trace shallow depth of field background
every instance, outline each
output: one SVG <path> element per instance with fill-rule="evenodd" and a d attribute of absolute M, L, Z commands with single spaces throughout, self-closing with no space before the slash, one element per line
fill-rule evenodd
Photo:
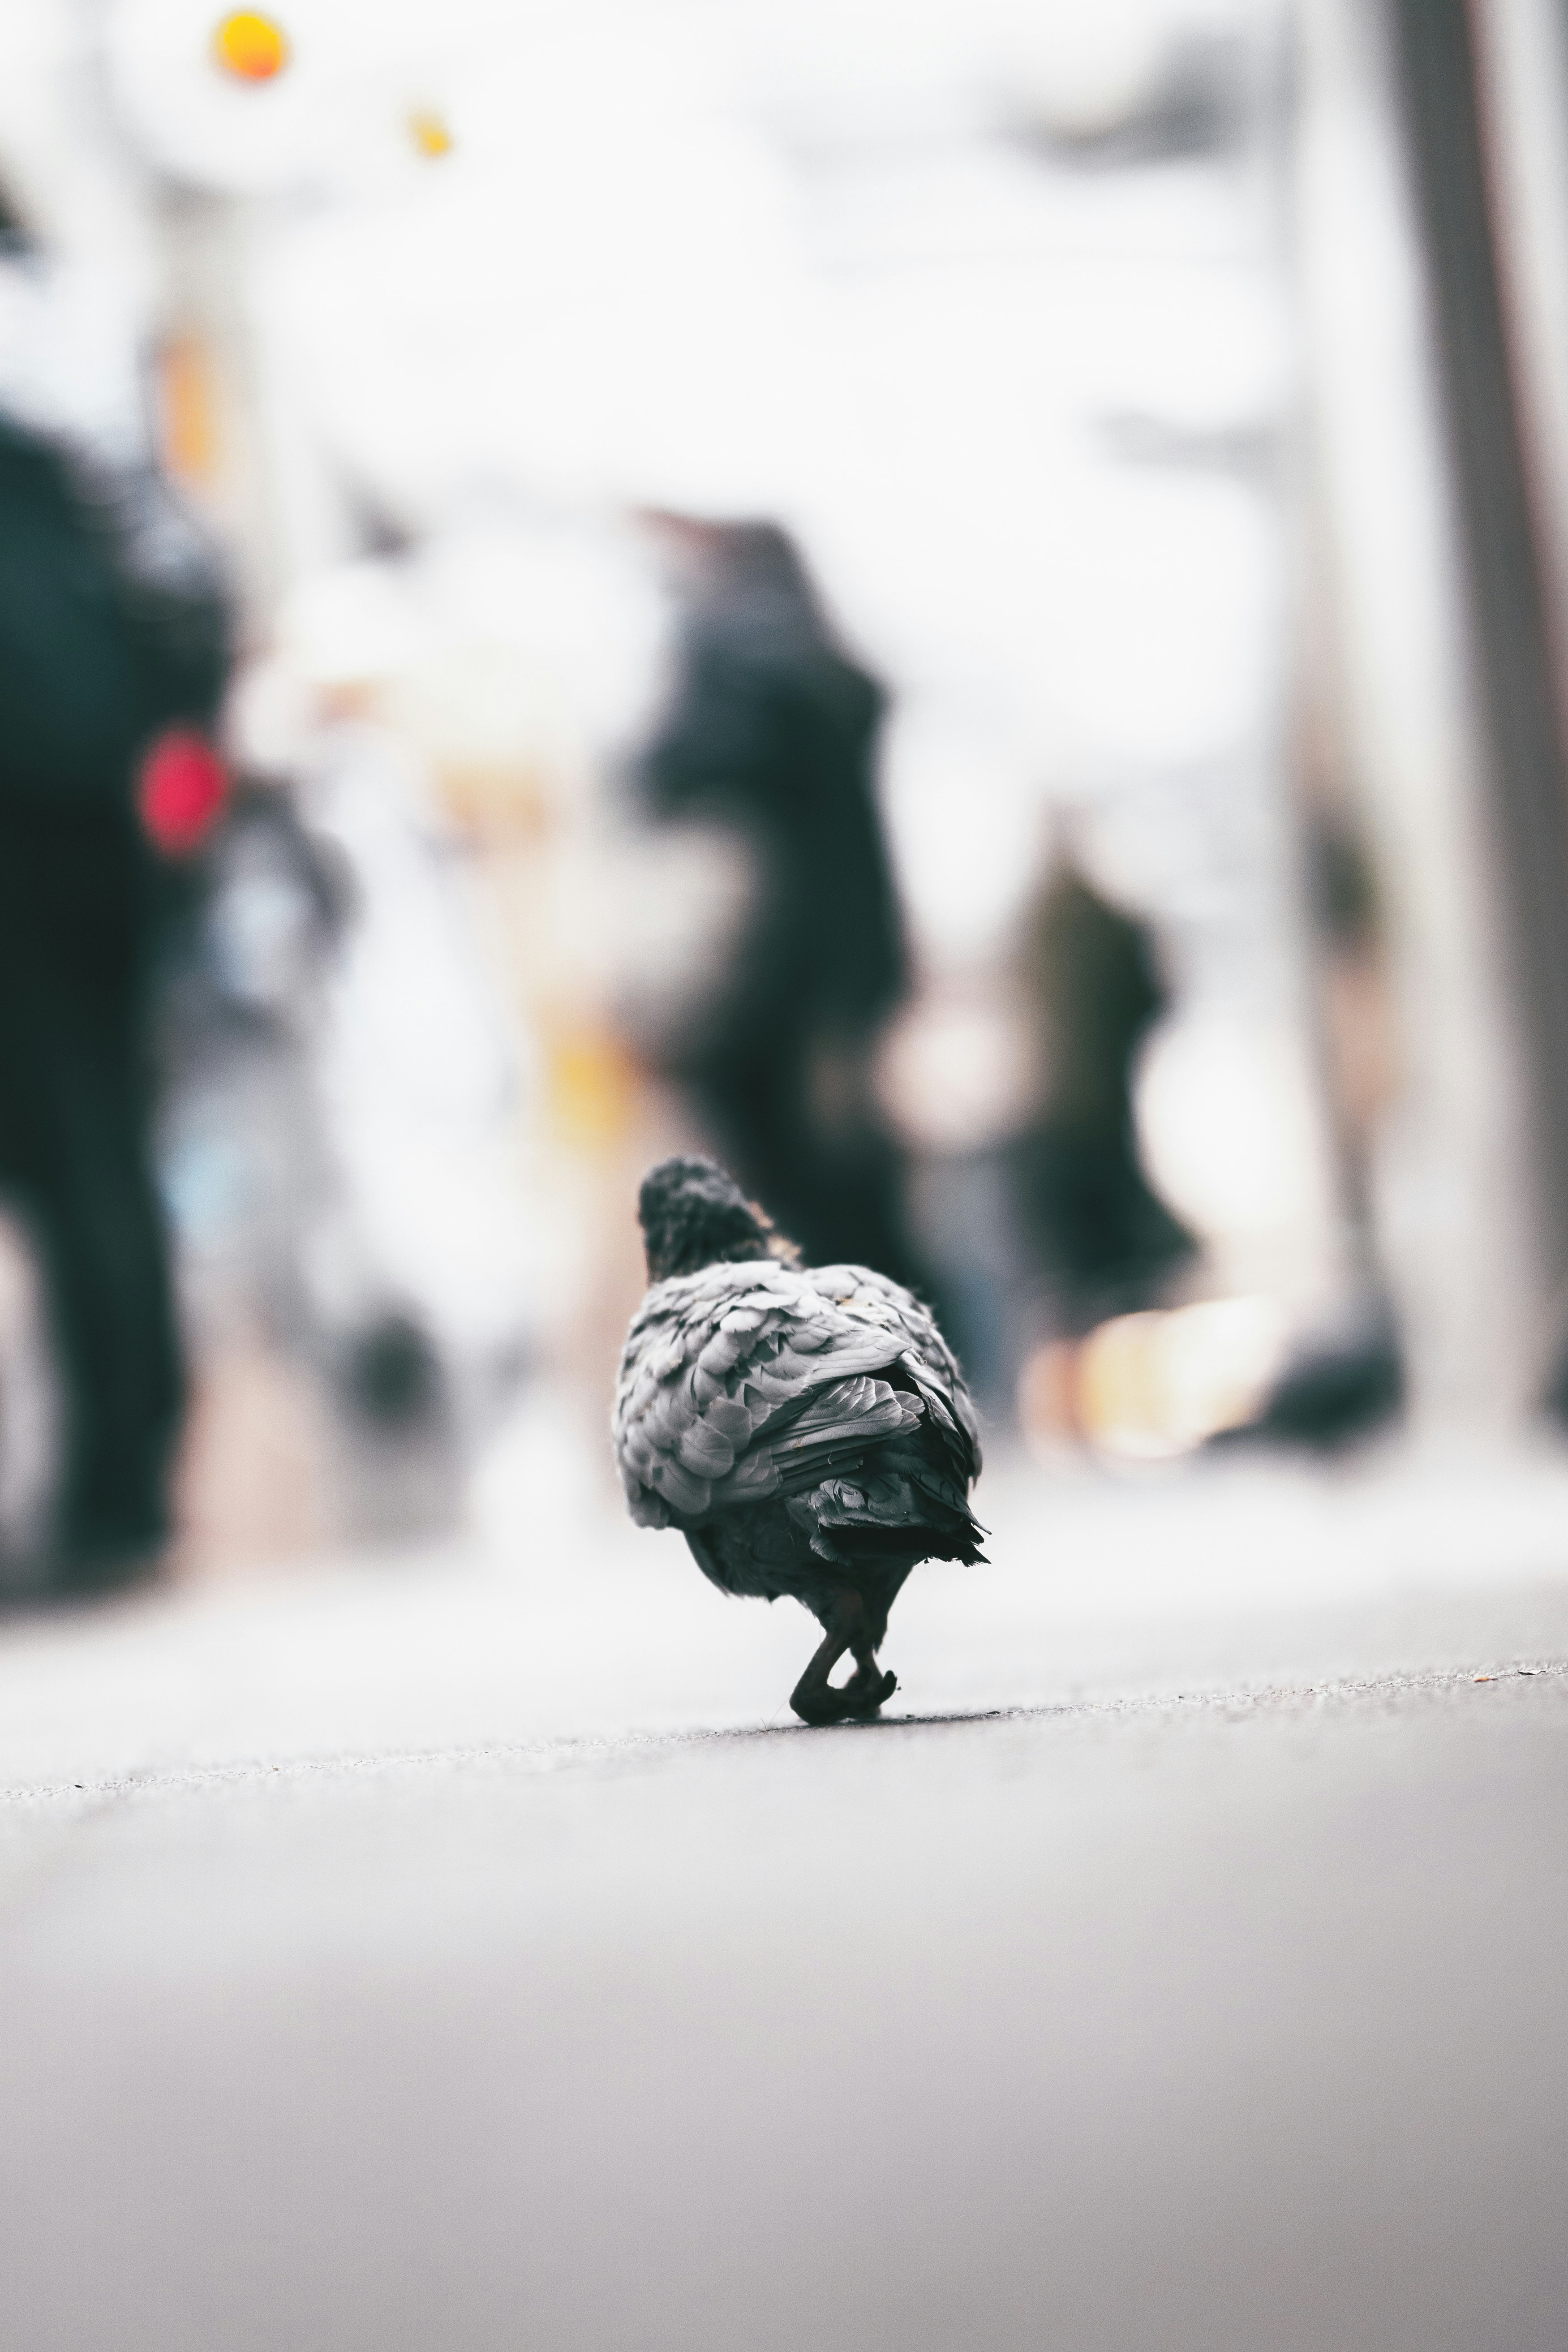
<path fill-rule="evenodd" d="M 1443 250 L 1423 205 L 1399 19 L 1340 0 L 844 0 L 296 1 L 230 19 L 205 0 L 5 0 L 0 11 L 0 408 L 113 467 L 153 456 L 224 554 L 239 647 L 221 728 L 230 800 L 181 859 L 199 911 L 158 1011 L 156 1151 L 194 1383 L 175 1475 L 174 1570 L 195 1577 L 478 1527 L 522 1546 L 540 1508 L 617 1509 L 604 1432 L 616 1348 L 641 1286 L 634 1187 L 655 1157 L 715 1141 L 668 1042 L 726 993 L 766 878 L 721 825 L 649 821 L 637 780 L 679 673 L 679 532 L 761 520 L 789 532 L 845 649 L 888 693 L 877 789 L 908 940 L 908 989 L 856 1047 L 859 1108 L 893 1159 L 907 1231 L 970 1366 L 996 1455 L 1038 1478 L 1177 1479 L 1226 1445 L 1551 1444 L 1566 1321 L 1551 1133 L 1562 1078 L 1530 1017 L 1505 807 L 1517 784 L 1488 708 L 1464 488 L 1465 414 L 1444 355 Z M 1140 1180 L 1189 1247 L 1074 1289 L 1026 1171 L 1068 1061 L 1100 1051 L 1035 951 L 1067 877 L 1140 941 L 1163 1001 L 1127 1072 Z M 1564 248 L 1568 89 L 1550 11 L 1487 10 L 1489 191 L 1544 610 L 1556 611 L 1568 337 L 1553 263 Z M 0 1516 L 17 1562 L 47 1520 L 64 1411 L 25 1218 L 0 1259 Z M 1316 1367 L 1331 1391 L 1325 1416 L 1269 1410 Z"/>

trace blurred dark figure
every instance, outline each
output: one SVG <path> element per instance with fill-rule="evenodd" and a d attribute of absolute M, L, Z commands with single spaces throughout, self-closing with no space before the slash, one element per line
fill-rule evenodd
<path fill-rule="evenodd" d="M 323 1009 L 323 986 L 352 915 L 351 883 L 324 845 L 308 831 L 286 785 L 239 776 L 198 849 L 166 866 L 158 969 L 158 1155 L 179 1238 L 184 1313 L 204 1344 L 216 1345 L 233 1322 L 258 1320 L 290 1349 L 308 1347 L 314 1326 L 302 1265 L 304 1244 L 336 1191 L 311 1058 Z"/>
<path fill-rule="evenodd" d="M 1037 904 L 1025 945 L 1025 977 L 1047 1048 L 1047 1093 L 1040 1116 L 1015 1148 L 1020 1221 L 1045 1283 L 1050 1323 L 1061 1337 L 1079 1337 L 1107 1317 L 1152 1304 L 1167 1276 L 1194 1251 L 1194 1239 L 1152 1191 L 1142 1172 L 1134 1128 L 1131 1086 L 1138 1052 L 1168 1003 L 1147 929 L 1105 901 L 1069 863 L 1058 866 Z"/>
<path fill-rule="evenodd" d="M 1406 1401 L 1404 1359 L 1394 1311 L 1378 1263 L 1373 1201 L 1373 1167 L 1379 1129 L 1396 1090 L 1392 1017 L 1384 958 L 1384 920 L 1376 877 L 1367 849 L 1344 816 L 1330 808 L 1310 810 L 1303 842 L 1308 902 L 1318 961 L 1319 1004 L 1327 1081 L 1326 1098 L 1334 1130 L 1340 1185 L 1352 1263 L 1352 1293 L 1333 1323 L 1309 1334 L 1296 1345 L 1255 1419 L 1209 1441 L 1221 1451 L 1256 1444 L 1332 1454 L 1374 1434 L 1398 1420 Z"/>
<path fill-rule="evenodd" d="M 1314 1335 L 1297 1346 L 1254 1420 L 1209 1439 L 1210 1450 L 1227 1451 L 1250 1445 L 1277 1446 L 1325 1455 L 1336 1454 L 1386 1428 L 1398 1418 L 1405 1405 L 1405 1377 L 1402 1353 L 1391 1311 L 1382 1300 L 1362 1301 L 1335 1330 Z"/>
<path fill-rule="evenodd" d="M 716 1149 L 752 1195 L 764 1198 L 812 1262 L 860 1261 L 905 1284 L 921 1281 L 903 1223 L 900 1155 L 874 1108 L 870 1057 L 878 1031 L 907 984 L 901 925 L 877 804 L 873 763 L 886 700 L 882 688 L 839 647 L 792 541 L 772 523 L 710 525 L 658 517 L 657 525 L 677 559 L 684 625 L 673 704 L 640 766 L 640 799 L 653 819 L 725 827 L 743 840 L 754 881 L 742 938 L 722 982 L 721 1001 L 696 1035 L 667 1044 L 662 1066 L 687 1088 Z"/>
<path fill-rule="evenodd" d="M 460 1506 L 460 1481 L 479 1394 L 425 1306 L 409 1297 L 366 1234 L 330 1108 L 321 1055 L 345 943 L 364 912 L 358 877 L 340 842 L 309 823 L 291 783 L 244 774 L 235 778 L 220 819 L 177 870 L 180 907 L 166 927 L 160 958 L 158 1156 L 179 1243 L 182 1303 L 194 1343 L 210 1363 L 260 1349 L 331 1409 L 339 1499 L 359 1534 L 399 1537 L 449 1528 Z M 518 1369 L 496 1364 L 492 1377 L 504 1394 Z"/>
<path fill-rule="evenodd" d="M 353 908 L 351 880 L 302 824 L 293 795 L 284 785 L 239 776 L 232 781 L 219 814 L 186 854 L 165 868 L 162 895 L 164 910 L 160 961 L 162 1057 L 168 1089 L 176 1096 L 212 1077 L 229 1075 L 252 1046 L 290 1039 L 316 1017 L 321 974 L 340 941 Z"/>
<path fill-rule="evenodd" d="M 149 1167 L 148 992 L 159 911 L 158 863 L 140 824 L 134 795 L 144 754 L 172 722 L 210 724 L 226 678 L 226 620 L 211 570 L 188 529 L 150 477 L 93 486 L 46 439 L 0 417 L 0 1185 L 23 1215 L 40 1250 L 66 1396 L 66 1454 L 52 1581 L 62 1591 L 114 1581 L 152 1553 L 167 1530 L 167 1476 L 184 1396 L 164 1228 Z"/>

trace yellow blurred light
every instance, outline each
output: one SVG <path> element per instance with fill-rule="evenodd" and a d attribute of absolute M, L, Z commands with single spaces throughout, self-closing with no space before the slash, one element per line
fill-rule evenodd
<path fill-rule="evenodd" d="M 222 69 L 241 79 L 256 82 L 269 81 L 281 72 L 289 61 L 289 44 L 280 26 L 274 19 L 258 11 L 235 11 L 221 18 L 213 34 L 213 55 Z"/>
<path fill-rule="evenodd" d="M 1168 1318 L 1162 1313 L 1152 1311 L 1119 1317 L 1098 1327 L 1084 1342 L 1079 1355 L 1079 1412 L 1082 1427 L 1092 1444 L 1109 1452 L 1136 1457 L 1161 1458 L 1183 1452 L 1192 1441 L 1184 1431 L 1177 1431 L 1163 1376 L 1161 1345 Z"/>
<path fill-rule="evenodd" d="M 1055 1343 L 1038 1351 L 1026 1367 L 1020 1391 L 1021 1417 L 1027 1435 L 1045 1445 L 1080 1436 L 1103 1454 L 1127 1459 L 1164 1460 L 1188 1452 L 1221 1430 L 1240 1425 L 1259 1408 L 1282 1361 L 1287 1323 L 1278 1302 L 1263 1297 L 1238 1297 L 1118 1317 L 1100 1325 L 1080 1344 Z"/>
<path fill-rule="evenodd" d="M 553 1130 L 566 1143 L 590 1151 L 619 1141 L 628 1129 L 635 1102 L 637 1083 L 635 1068 L 618 1042 L 606 1032 L 586 1026 L 564 1026 L 546 1036 L 547 1097 Z"/>
<path fill-rule="evenodd" d="M 426 158 L 433 160 L 440 158 L 450 152 L 454 144 L 451 131 L 444 118 L 432 108 L 415 108 L 408 115 L 407 125 L 410 137 L 417 152 Z"/>
<path fill-rule="evenodd" d="M 222 454 L 218 394 L 211 350 L 202 339 L 187 334 L 172 337 L 159 352 L 156 372 L 162 452 L 166 466 L 181 484 L 198 492 L 210 488 L 219 474 Z"/>

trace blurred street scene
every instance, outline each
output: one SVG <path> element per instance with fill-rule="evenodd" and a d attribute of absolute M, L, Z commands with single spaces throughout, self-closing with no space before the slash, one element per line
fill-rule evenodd
<path fill-rule="evenodd" d="M 1157 1750 L 1182 1790 L 1169 1851 L 1191 1859 L 1171 1984 L 1131 1957 L 1098 2031 L 1157 2040 L 1151 2003 L 1257 1934 L 1271 2019 L 1304 2021 L 1255 2144 L 1235 2121 L 1254 2079 L 1175 2034 L 1166 2090 L 1214 2067 L 1211 2127 L 1229 2153 L 1182 2205 L 1149 2184 L 1184 2162 L 1174 2104 L 1143 2140 L 1131 2070 L 1100 2145 L 1142 2217 L 1145 2292 L 1190 2294 L 1169 2340 L 1217 2347 L 1558 2342 L 1568 2283 L 1554 2275 L 1531 2200 L 1561 2178 L 1563 2055 L 1516 1877 L 1561 1866 L 1563 1818 L 1541 1793 L 1568 1657 L 1568 31 L 1550 0 L 0 0 L 0 1692 L 17 1938 L 16 2046 L 36 2135 L 82 2006 L 102 2006 L 126 1953 L 170 2018 L 188 2011 L 207 2092 L 153 2100 L 171 2194 L 215 2128 L 200 2098 L 255 2095 L 267 2047 L 218 2015 L 236 1977 L 339 2033 L 342 1987 L 375 1985 L 400 2035 L 491 1933 L 526 1947 L 517 1891 L 485 1906 L 511 1796 L 490 1803 L 524 1749 L 598 1859 L 552 1877 L 555 1832 L 529 1781 L 547 1956 L 524 1952 L 530 2002 L 603 1932 L 605 2002 L 634 1997 L 636 1825 L 616 1825 L 620 1780 L 690 1788 L 646 1826 L 671 1884 L 738 1950 L 758 1908 L 694 1887 L 688 1839 L 727 1853 L 753 1779 L 782 1874 L 807 1882 L 838 1765 L 756 1743 L 805 1622 L 790 1608 L 722 1610 L 677 1547 L 633 1535 L 605 1427 L 616 1362 L 646 1279 L 634 1213 L 643 1171 L 677 1151 L 719 1156 L 816 1262 L 879 1267 L 931 1303 L 964 1361 L 993 1465 L 976 1496 L 995 1569 L 930 1571 L 890 1635 L 906 1722 L 882 1752 L 829 1742 L 888 1839 L 877 1881 L 912 1933 L 945 1899 L 921 1877 L 918 1717 L 975 1717 L 951 1743 L 975 1809 L 1026 1832 L 1076 1774 L 1103 1843 L 1142 1853 L 1128 1793 Z M 1530 1948 L 1508 1997 L 1541 2053 L 1513 2124 L 1472 2087 L 1513 2213 L 1518 2306 L 1468 2301 L 1362 2250 L 1366 2323 L 1302 2287 L 1305 2235 L 1207 2325 L 1198 2280 L 1226 2242 L 1222 2208 L 1310 2104 L 1312 2042 L 1342 1996 L 1320 1969 L 1336 1909 L 1405 1863 L 1429 1864 L 1357 2031 L 1370 2114 L 1419 2074 L 1421 2040 L 1501 2030 L 1506 1989 L 1422 1974 L 1425 1937 L 1456 1934 L 1447 1872 L 1471 1866 L 1460 1807 L 1468 1756 L 1490 1790 L 1499 1932 Z M 648 2346 L 795 2340 L 810 2301 L 735 2315 L 786 2257 L 735 2258 L 709 2320 L 688 2284 L 574 2305 L 570 2264 L 593 2266 L 567 2230 L 539 2330 L 514 2326 L 504 2264 L 446 2326 L 403 2318 L 355 2268 L 412 2226 L 400 2193 L 348 2192 L 348 2267 L 300 2256 L 301 2301 L 153 2298 L 116 2334 L 109 2272 L 37 2235 L 7 2341 Z M 846 2319 L 822 2344 L 1148 2340 L 1128 2305 L 1080 2280 L 1046 2328 L 1044 2271 L 993 2326 L 952 2284 L 979 2221 L 945 2241 L 936 2335 L 909 2277 L 858 2272 L 809 2198 Z M 856 2088 L 854 2039 L 826 2001 L 810 2012 L 811 2080 L 840 2123 L 953 2134 L 951 2083 L 922 2122 L 910 2052 L 968 2000 L 978 1944 L 921 1980 Z M 1273 1929 L 1205 1843 L 1207 1808 L 1233 1805 L 1244 1716 L 1314 1900 L 1288 1890 Z M 134 2166 L 139 2069 L 174 2068 L 174 2023 L 104 2026 L 103 2147 Z M 38 2212 L 90 2139 L 99 2095 L 86 2061 L 16 2211 Z M 822 1849 L 851 1952 L 874 1974 L 879 1917 L 836 1832 Z M 379 1777 L 356 1860 L 353 1807 L 288 1812 L 320 1763 Z M 1342 2242 L 1355 2201 L 1303 2119 L 1306 2213 Z M 297 2250 L 316 2225 L 281 2189 L 289 2132 L 265 2142 L 259 2227 Z M 1008 1969 L 1058 1898 L 1053 1860 L 1022 1906 L 980 1902 Z M 1097 1915 L 1080 1894 L 1041 2000 L 1093 1977 Z M 1375 2142 L 1403 2183 L 1401 2261 L 1419 2266 L 1417 2128 Z M 739 2128 L 721 2083 L 677 2093 L 677 2144 Z M 193 1859 L 278 1801 L 204 1912 Z M 589 2182 L 574 2059 L 538 2094 Z M 171 2274 L 217 2274 L 227 2223 L 163 2242 Z M 177 1781 L 185 1794 L 144 1850 L 125 1792 Z M 345 2055 L 315 2119 L 374 2095 L 375 2068 Z M 1087 2129 L 1097 2083 L 1068 2032 L 1053 2059 Z M 651 1893 L 650 1966 L 695 1948 Z M 1380 1771 L 1411 1792 L 1403 1829 L 1373 1830 Z M 1208 1692 L 1202 1737 L 1137 1712 Z M 626 2084 L 604 2095 L 607 2131 L 653 2128 Z M 1296 1698 L 1312 1713 L 1309 1790 L 1291 1780 Z M 458 2085 L 482 2074 L 482 2035 L 453 2042 Z M 412 1888 L 457 1923 L 422 1944 Z M 808 1939 L 765 1975 L 788 2005 Z M 475 2196 L 505 2199 L 506 2166 L 476 2161 Z M 383 1853 L 417 1815 L 406 1885 Z"/>
<path fill-rule="evenodd" d="M 279 16 L 153 0 L 5 12 L 0 409 L 7 436 L 7 865 L 48 950 L 8 922 L 9 1095 L 5 1574 L 16 1592 L 113 1581 L 163 1560 L 191 1574 L 457 1526 L 545 1406 L 594 1431 L 639 1272 L 627 1204 L 660 1149 L 718 1150 L 816 1257 L 865 1260 L 917 1285 L 951 1323 L 996 1437 L 1049 1463 L 1178 1461 L 1215 1440 L 1334 1449 L 1405 1429 L 1500 1438 L 1552 1423 L 1566 1362 L 1557 583 L 1566 562 L 1550 12 L 1500 6 L 1487 52 L 1364 5 L 1126 0 L 1106 11 L 932 6 L 895 37 L 880 9 L 596 5 L 573 15 L 311 0 Z M 1468 216 L 1436 162 L 1468 136 Z M 47 1062 L 72 1097 L 26 1108 Z"/>

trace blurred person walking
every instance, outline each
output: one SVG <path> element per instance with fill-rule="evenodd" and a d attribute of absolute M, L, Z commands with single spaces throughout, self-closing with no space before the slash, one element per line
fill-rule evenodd
<path fill-rule="evenodd" d="M 886 694 L 840 647 L 792 540 L 772 522 L 713 524 L 659 515 L 652 521 L 673 560 L 682 622 L 675 691 L 637 773 L 642 811 L 658 825 L 713 828 L 738 841 L 749 877 L 744 918 L 701 1022 L 644 1045 L 645 1054 L 684 1087 L 710 1140 L 753 1196 L 765 1197 L 814 1264 L 858 1260 L 907 1285 L 921 1280 L 904 1225 L 900 1156 L 876 1108 L 869 1072 L 876 1036 L 907 985 L 902 927 L 877 802 L 874 764 Z"/>
<path fill-rule="evenodd" d="M 1104 1318 L 1150 1306 L 1162 1297 L 1168 1279 L 1195 1253 L 1195 1239 L 1167 1208 L 1146 1179 L 1138 1141 L 1133 1102 L 1137 1058 L 1169 1003 L 1149 928 L 1110 904 L 1068 859 L 1053 869 L 1033 908 L 1024 945 L 1024 978 L 1045 1047 L 1047 1084 L 1038 1117 L 1013 1148 L 1019 1209 L 1053 1335 L 1078 1339 Z"/>
<path fill-rule="evenodd" d="M 168 1529 L 167 1480 L 184 1395 L 166 1237 L 149 1162 L 149 995 L 159 910 L 158 860 L 140 821 L 135 793 L 152 745 L 174 724 L 210 725 L 227 674 L 227 615 L 205 550 L 149 470 L 94 481 L 44 434 L 0 415 L 0 1190 L 20 1214 L 39 1253 L 64 1392 L 65 1455 L 49 1571 L 51 1590 L 80 1590 L 118 1580 L 152 1556 Z M 179 836 L 203 748 L 173 742 L 155 775 L 155 798 Z"/>

